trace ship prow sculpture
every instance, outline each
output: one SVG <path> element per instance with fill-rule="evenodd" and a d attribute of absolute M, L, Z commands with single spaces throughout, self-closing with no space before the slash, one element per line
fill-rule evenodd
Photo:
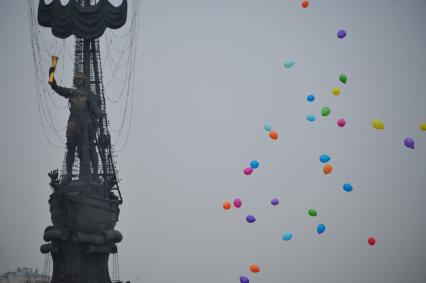
<path fill-rule="evenodd" d="M 52 283 L 107 283 L 111 282 L 108 267 L 109 255 L 117 253 L 117 245 L 122 239 L 122 234 L 115 229 L 120 211 L 119 207 L 123 201 L 120 192 L 108 124 L 103 85 L 99 45 L 99 38 L 107 28 L 117 29 L 125 24 L 127 13 L 127 1 L 123 0 L 120 5 L 114 6 L 106 0 L 91 1 L 87 0 L 80 1 L 70 0 L 65 6 L 58 0 L 54 0 L 48 4 L 40 0 L 38 10 L 38 23 L 42 26 L 50 28 L 54 36 L 64 38 L 75 35 L 74 69 L 73 88 L 59 86 L 56 82 L 54 75 L 58 58 L 52 55 L 52 66 L 49 71 L 49 84 L 56 93 L 68 100 L 70 111 L 66 132 L 66 152 L 62 171 L 53 170 L 48 174 L 51 179 L 50 185 L 53 191 L 49 200 L 52 225 L 45 229 L 43 238 L 47 243 L 41 246 L 41 253 L 51 253 L 53 261 Z"/>

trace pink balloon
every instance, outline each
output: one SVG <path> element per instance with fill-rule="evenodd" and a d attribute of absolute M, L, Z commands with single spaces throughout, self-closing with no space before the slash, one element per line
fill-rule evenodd
<path fill-rule="evenodd" d="M 337 125 L 340 127 L 344 127 L 346 123 L 345 119 L 341 118 L 337 121 Z"/>
<path fill-rule="evenodd" d="M 246 167 L 244 170 L 244 174 L 247 175 L 251 175 L 253 171 L 254 170 L 250 167 Z"/>
<path fill-rule="evenodd" d="M 236 208 L 240 208 L 242 206 L 242 202 L 241 199 L 237 198 L 235 198 L 233 203 Z"/>

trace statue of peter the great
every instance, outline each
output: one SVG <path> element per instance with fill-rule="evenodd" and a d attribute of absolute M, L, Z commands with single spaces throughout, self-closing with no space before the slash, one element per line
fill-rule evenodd
<path fill-rule="evenodd" d="M 92 176 L 94 180 L 98 180 L 98 157 L 95 146 L 95 138 L 98 121 L 103 114 L 98 105 L 96 97 L 90 89 L 88 81 L 82 73 L 76 73 L 74 76 L 73 83 L 75 88 L 69 88 L 58 86 L 54 78 L 49 83 L 54 91 L 65 98 L 69 101 L 70 114 L 67 127 L 66 134 L 67 141 L 66 170 L 67 175 L 61 182 L 65 184 L 69 183 L 72 179 L 72 170 L 76 147 L 80 163 L 80 175 L 81 173 L 81 165 L 84 157 L 83 153 L 84 131 L 86 122 L 88 134 L 88 144 L 89 156 L 93 172 Z M 50 68 L 49 73 L 54 72 L 54 67 Z"/>

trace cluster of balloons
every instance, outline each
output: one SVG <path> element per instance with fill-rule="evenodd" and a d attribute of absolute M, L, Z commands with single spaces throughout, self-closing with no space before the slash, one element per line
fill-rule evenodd
<path fill-rule="evenodd" d="M 278 139 L 278 133 L 276 131 L 272 130 L 272 128 L 270 124 L 268 123 L 267 122 L 264 126 L 264 128 L 268 133 L 269 131 L 269 135 L 271 139 L 276 140 Z"/>
<path fill-rule="evenodd" d="M 259 161 L 255 160 L 252 160 L 250 163 L 250 167 L 246 167 L 243 171 L 245 175 L 251 175 L 253 172 L 253 170 L 258 168 L 260 164 L 259 165 Z"/>
<path fill-rule="evenodd" d="M 242 206 L 242 202 L 241 199 L 237 198 L 235 198 L 233 202 L 234 206 L 234 207 L 239 208 Z M 227 201 L 226 200 L 223 204 L 223 208 L 226 210 L 228 210 L 232 207 L 231 202 Z"/>
<path fill-rule="evenodd" d="M 322 154 L 319 159 L 321 163 L 326 164 L 323 167 L 323 173 L 327 175 L 328 174 L 332 172 L 333 168 L 331 164 L 327 164 L 330 160 L 331 159 L 329 155 L 325 154 Z"/>

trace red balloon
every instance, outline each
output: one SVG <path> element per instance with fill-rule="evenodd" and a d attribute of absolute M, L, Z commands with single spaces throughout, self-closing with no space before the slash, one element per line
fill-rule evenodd
<path fill-rule="evenodd" d="M 368 243 L 370 246 L 374 246 L 376 242 L 376 239 L 373 237 L 369 237 L 368 239 Z"/>
<path fill-rule="evenodd" d="M 307 8 L 309 6 L 309 2 L 306 0 L 302 2 L 302 6 L 303 8 Z"/>

